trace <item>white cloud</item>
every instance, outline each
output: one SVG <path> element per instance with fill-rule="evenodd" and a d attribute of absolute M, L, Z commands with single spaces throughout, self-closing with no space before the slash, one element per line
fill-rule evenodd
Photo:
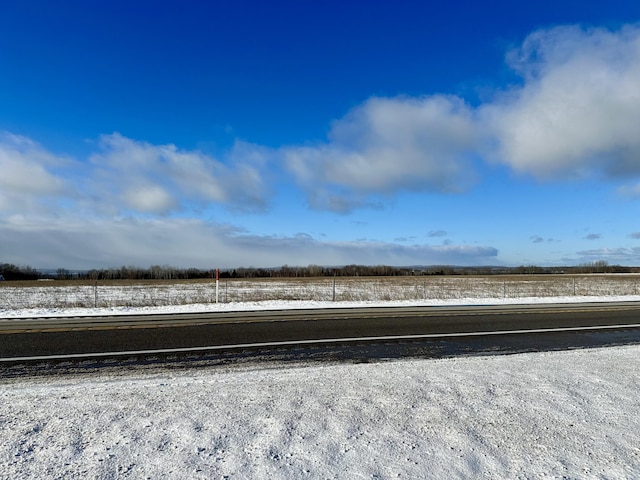
<path fill-rule="evenodd" d="M 92 189 L 104 192 L 113 192 L 124 208 L 146 213 L 166 213 L 177 208 L 181 202 L 192 201 L 203 203 L 214 202 L 245 209 L 263 209 L 266 204 L 266 186 L 263 181 L 257 148 L 250 152 L 248 147 L 239 146 L 232 152 L 230 164 L 224 163 L 198 151 L 179 150 L 174 144 L 155 145 L 130 139 L 115 133 L 100 137 L 101 151 L 91 156 L 90 160 L 95 170 Z M 240 155 L 232 153 L 244 148 L 248 154 Z"/>
<path fill-rule="evenodd" d="M 496 262 L 497 250 L 491 247 L 460 245 L 431 246 L 427 245 L 406 246 L 393 243 L 377 242 L 341 242 L 321 241 L 304 234 L 287 237 L 248 234 L 233 226 L 208 223 L 194 219 L 176 219 L 168 218 L 147 220 L 128 218 L 86 220 L 39 218 L 12 218 L 0 221 L 0 244 L 2 248 L 2 261 L 42 268 L 94 268 L 124 265 L 147 266 L 154 264 L 167 264 L 179 267 L 209 268 L 213 267 L 230 268 L 242 266 L 256 266 L 307 265 L 320 258 L 325 265 L 362 264 L 410 265 L 423 264 L 446 264 L 479 265 Z"/>
<path fill-rule="evenodd" d="M 70 158 L 49 153 L 36 143 L 25 137 L 5 132 L 0 132 L 0 219 L 4 217 L 16 219 L 37 215 L 46 215 L 52 218 L 60 215 L 64 205 L 69 199 L 74 200 L 77 194 L 72 183 L 65 176 L 73 167 L 77 167 Z M 0 243 L 0 254 L 4 253 L 3 245 Z"/>
<path fill-rule="evenodd" d="M 635 198 L 633 197 L 640 197 L 640 183 L 638 183 L 634 185 L 624 185 L 618 188 L 618 193 L 623 196 Z"/>
<path fill-rule="evenodd" d="M 496 94 L 495 99 L 474 109 L 458 97 L 437 95 L 415 98 L 371 98 L 332 125 L 327 142 L 319 145 L 289 146 L 280 150 L 286 166 L 306 192 L 312 207 L 336 211 L 347 211 L 360 206 L 378 207 L 382 198 L 403 191 L 464 192 L 475 180 L 471 158 L 481 158 L 507 165 L 516 172 L 544 179 L 582 178 L 597 175 L 613 178 L 640 176 L 640 26 L 631 25 L 615 31 L 567 26 L 537 31 L 528 36 L 520 47 L 507 55 L 508 64 L 522 77 L 522 84 Z M 635 196 L 637 187 L 622 187 L 621 193 Z"/>
<path fill-rule="evenodd" d="M 604 248 L 588 250 L 577 252 L 579 259 L 576 263 L 588 263 L 596 261 L 605 261 L 610 264 L 629 265 L 637 265 L 640 261 L 640 247 L 627 248 L 625 247 L 620 247 L 616 248 Z"/>
<path fill-rule="evenodd" d="M 311 204 L 316 207 L 340 211 L 371 202 L 371 198 L 380 195 L 390 195 L 402 190 L 446 192 L 460 192 L 466 190 L 473 181 L 474 176 L 470 169 L 467 155 L 475 148 L 477 140 L 471 110 L 460 98 L 441 96 L 419 98 L 372 98 L 333 124 L 328 143 L 317 146 L 286 147 L 281 151 L 288 169 L 309 194 Z"/>
<path fill-rule="evenodd" d="M 199 204 L 218 203 L 234 209 L 261 210 L 266 207 L 268 192 L 263 177 L 267 159 L 265 150 L 248 144 L 238 143 L 223 162 L 197 151 L 180 150 L 174 145 L 155 145 L 127 138 L 117 133 L 100 136 L 99 151 L 91 155 L 88 162 L 81 162 L 53 154 L 28 138 L 0 131 L 0 212 L 7 214 L 48 213 L 52 215 L 63 215 L 66 208 L 71 215 L 117 215 L 124 212 L 132 214 L 164 214 L 186 208 L 186 204 Z"/>
<path fill-rule="evenodd" d="M 138 186 L 127 191 L 123 192 L 123 198 L 127 206 L 136 211 L 142 212 L 161 213 L 175 209 L 177 206 L 176 199 L 171 196 L 168 192 L 159 186 L 155 185 L 151 185 L 144 187 Z"/>
<path fill-rule="evenodd" d="M 48 198 L 59 197 L 70 193 L 70 186 L 60 172 L 70 166 L 71 162 L 68 158 L 51 154 L 36 143 L 25 137 L 5 132 L 0 132 L 0 211 L 7 212 L 39 210 L 46 209 L 46 205 L 39 201 Z"/>
<path fill-rule="evenodd" d="M 182 150 L 171 144 L 155 145 L 114 134 L 102 136 L 84 177 L 73 184 L 56 173 L 59 159 L 24 137 L 0 135 L 0 188 L 0 209 L 18 203 L 16 195 L 22 195 L 28 203 L 44 195 L 85 196 L 72 200 L 87 209 L 115 215 L 124 212 L 164 214 L 213 202 L 247 210 L 264 210 L 269 194 L 267 173 L 282 164 L 307 196 L 311 207 L 345 213 L 357 207 L 379 208 L 391 197 L 401 191 L 452 193 L 465 192 L 477 178 L 473 166 L 482 157 L 505 164 L 517 172 L 544 179 L 573 178 L 598 174 L 629 179 L 640 175 L 640 80 L 640 26 L 627 26 L 617 31 L 573 27 L 556 27 L 535 32 L 507 56 L 509 64 L 522 78 L 522 84 L 496 96 L 493 101 L 473 109 L 458 97 L 438 95 L 420 97 L 371 98 L 333 123 L 326 142 L 315 145 L 292 145 L 273 150 L 239 141 L 222 161 L 196 150 Z M 629 184 L 617 190 L 624 195 L 638 197 L 638 185 Z"/>
<path fill-rule="evenodd" d="M 508 57 L 510 64 L 523 78 L 523 85 L 512 90 L 493 103 L 481 107 L 480 116 L 490 141 L 495 144 L 497 158 L 518 172 L 530 174 L 540 178 L 580 177 L 598 172 L 613 176 L 640 173 L 640 136 L 637 129 L 640 121 L 640 26 L 629 26 L 614 32 L 602 29 L 583 29 L 573 26 L 538 31 L 527 37 L 520 49 L 513 51 Z"/>

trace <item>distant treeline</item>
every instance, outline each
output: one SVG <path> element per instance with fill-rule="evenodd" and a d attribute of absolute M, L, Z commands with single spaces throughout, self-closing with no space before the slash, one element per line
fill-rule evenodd
<path fill-rule="evenodd" d="M 513 267 L 484 266 L 480 267 L 436 266 L 397 267 L 381 265 L 374 266 L 358 265 L 349 265 L 337 267 L 325 267 L 317 265 L 310 265 L 303 267 L 284 266 L 273 268 L 242 267 L 231 269 L 220 269 L 220 278 L 266 278 L 323 277 L 340 276 L 344 277 L 365 276 L 451 275 L 539 274 L 619 273 L 640 273 L 640 267 L 630 267 L 611 265 L 604 261 L 597 261 L 577 266 L 553 267 L 541 267 L 533 265 Z M 96 269 L 85 271 L 73 271 L 61 268 L 54 272 L 41 272 L 27 266 L 19 266 L 0 262 L 0 278 L 8 281 L 23 280 L 57 279 L 132 280 L 171 280 L 215 278 L 215 269 L 178 268 L 165 265 L 155 265 L 148 268 L 124 266 L 118 268 Z"/>
<path fill-rule="evenodd" d="M 26 266 L 16 266 L 12 264 L 0 263 L 0 275 L 3 280 L 36 280 L 43 277 L 41 273 L 30 267 Z"/>

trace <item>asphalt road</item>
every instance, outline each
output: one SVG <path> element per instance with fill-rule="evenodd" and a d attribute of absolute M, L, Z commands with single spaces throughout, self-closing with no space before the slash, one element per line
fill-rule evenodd
<path fill-rule="evenodd" d="M 520 331 L 522 335 L 536 335 L 535 331 L 566 328 L 570 329 L 619 326 L 623 329 L 637 328 L 640 323 L 640 301 L 614 303 L 478 306 L 458 307 L 382 307 L 370 308 L 200 313 L 194 314 L 18 319 L 0 319 L 0 358 L 156 350 L 242 345 L 258 343 L 386 337 L 428 336 L 487 333 L 497 337 L 496 332 Z"/>

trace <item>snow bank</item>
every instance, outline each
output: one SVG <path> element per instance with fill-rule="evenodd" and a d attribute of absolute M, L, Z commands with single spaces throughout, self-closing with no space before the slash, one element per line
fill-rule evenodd
<path fill-rule="evenodd" d="M 640 470 L 640 346 L 603 349 L 440 360 L 416 360 L 353 365 L 330 365 L 248 370 L 199 369 L 148 374 L 3 380 L 0 389 L 0 478 L 169 478 L 173 479 L 262 478 L 639 478 Z"/>

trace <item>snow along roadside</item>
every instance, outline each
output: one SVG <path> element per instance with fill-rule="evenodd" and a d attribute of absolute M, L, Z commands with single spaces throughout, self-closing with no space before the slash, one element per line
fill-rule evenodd
<path fill-rule="evenodd" d="M 640 345 L 600 349 L 437 360 L 413 360 L 353 365 L 331 365 L 245 370 L 198 369 L 148 374 L 99 375 L 90 377 L 3 380 L 0 389 L 0 478 L 463 478 L 634 478 L 640 475 Z"/>

